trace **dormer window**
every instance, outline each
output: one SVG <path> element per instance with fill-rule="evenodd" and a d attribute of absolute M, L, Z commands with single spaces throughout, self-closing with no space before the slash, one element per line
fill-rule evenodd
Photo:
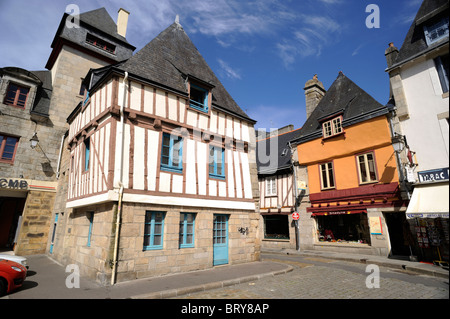
<path fill-rule="evenodd" d="M 190 87 L 190 107 L 202 111 L 206 113 L 208 112 L 208 97 L 209 93 L 208 90 L 193 84 L 191 84 Z"/>
<path fill-rule="evenodd" d="M 13 83 L 10 83 L 7 90 L 4 101 L 4 104 L 6 104 L 18 107 L 23 109 L 25 107 L 29 91 L 29 88 L 24 87 L 17 85 Z"/>
<path fill-rule="evenodd" d="M 96 47 L 102 50 L 112 54 L 115 54 L 116 46 L 101 39 L 88 33 L 86 37 L 86 43 L 87 43 Z"/>
<path fill-rule="evenodd" d="M 344 132 L 342 125 L 342 116 L 338 116 L 338 117 L 332 119 L 324 122 L 322 124 L 323 133 L 323 137 L 326 138 L 334 136 L 340 134 Z"/>
<path fill-rule="evenodd" d="M 449 17 L 445 17 L 434 23 L 424 26 L 424 31 L 427 44 L 430 45 L 449 35 Z"/>

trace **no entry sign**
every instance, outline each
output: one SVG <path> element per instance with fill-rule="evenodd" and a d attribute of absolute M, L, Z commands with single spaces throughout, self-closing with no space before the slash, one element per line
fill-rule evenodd
<path fill-rule="evenodd" d="M 292 215 L 293 220 L 299 220 L 299 214 L 296 212 L 295 211 Z"/>

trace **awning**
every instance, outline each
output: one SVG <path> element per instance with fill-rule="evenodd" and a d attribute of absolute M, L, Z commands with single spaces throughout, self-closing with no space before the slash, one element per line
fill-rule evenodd
<path fill-rule="evenodd" d="M 430 184 L 428 185 L 421 185 L 414 188 L 413 194 L 407 209 L 406 214 L 407 219 L 417 218 L 436 218 L 438 217 L 449 218 L 449 184 Z"/>
<path fill-rule="evenodd" d="M 345 211 L 336 211 L 322 212 L 318 212 L 312 213 L 312 216 L 326 216 L 339 215 L 358 214 L 362 213 L 366 213 L 366 210 L 349 210 Z"/>

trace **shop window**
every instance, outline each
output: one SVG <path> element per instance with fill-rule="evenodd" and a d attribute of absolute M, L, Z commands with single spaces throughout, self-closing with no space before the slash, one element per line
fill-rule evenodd
<path fill-rule="evenodd" d="M 194 247 L 194 236 L 195 222 L 195 218 L 196 214 L 194 213 L 182 213 L 180 218 L 180 222 L 179 241 L 180 248 L 185 248 Z"/>
<path fill-rule="evenodd" d="M 321 243 L 323 241 L 334 242 L 344 242 L 370 244 L 370 237 L 367 214 L 363 213 L 353 214 L 347 214 L 315 216 L 318 230 L 318 239 Z"/>
<path fill-rule="evenodd" d="M 147 211 L 145 216 L 144 237 L 144 241 L 143 245 L 145 250 L 154 250 L 163 248 L 163 240 L 164 226 L 165 212 Z"/>
<path fill-rule="evenodd" d="M 9 163 L 13 164 L 15 156 L 19 140 L 19 138 L 4 135 L 0 135 L 0 162 Z"/>
<path fill-rule="evenodd" d="M 265 187 L 266 191 L 265 192 L 266 196 L 276 196 L 277 194 L 277 178 L 275 177 L 270 177 L 265 179 Z"/>
<path fill-rule="evenodd" d="M 360 184 L 368 183 L 377 182 L 377 177 L 375 164 L 374 155 L 373 153 L 368 153 L 366 154 L 358 155 L 357 158 L 358 165 L 359 179 Z"/>
<path fill-rule="evenodd" d="M 320 174 L 321 180 L 322 190 L 331 189 L 335 188 L 334 173 L 333 164 L 334 163 L 331 162 L 322 164 L 319 165 L 320 169 Z"/>
<path fill-rule="evenodd" d="M 13 83 L 9 83 L 6 94 L 4 100 L 4 104 L 6 104 L 14 106 L 21 108 L 25 108 L 26 103 L 29 91 L 29 88 L 24 87 L 17 85 Z"/>
<path fill-rule="evenodd" d="M 289 221 L 287 215 L 265 215 L 264 218 L 264 238 L 269 239 L 289 239 Z"/>

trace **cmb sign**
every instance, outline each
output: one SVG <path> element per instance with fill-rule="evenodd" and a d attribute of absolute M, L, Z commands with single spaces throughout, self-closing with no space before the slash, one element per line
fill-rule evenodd
<path fill-rule="evenodd" d="M 1 178 L 0 181 L 0 188 L 19 189 L 27 189 L 28 187 L 28 182 L 25 180 L 9 179 Z"/>
<path fill-rule="evenodd" d="M 419 172 L 418 173 L 419 182 L 427 182 L 440 181 L 449 180 L 449 167 L 445 168 L 431 170 Z"/>

